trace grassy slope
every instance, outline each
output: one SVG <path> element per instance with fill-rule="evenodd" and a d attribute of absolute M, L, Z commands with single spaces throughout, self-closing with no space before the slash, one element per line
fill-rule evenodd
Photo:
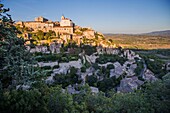
<path fill-rule="evenodd" d="M 111 35 L 106 35 L 104 36 L 108 39 L 112 39 L 115 43 L 116 44 L 117 44 L 125 48 L 134 48 L 138 49 L 136 48 L 141 49 L 166 49 L 170 48 L 170 37 L 156 36 L 139 35 L 128 35 L 124 34 L 126 35 L 120 34 L 115 34 Z"/>

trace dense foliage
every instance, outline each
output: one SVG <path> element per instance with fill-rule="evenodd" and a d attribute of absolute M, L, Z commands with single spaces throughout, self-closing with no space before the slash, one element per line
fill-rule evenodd
<path fill-rule="evenodd" d="M 24 44 L 24 40 L 16 36 L 15 28 L 12 24 L 11 18 L 2 14 L 6 13 L 7 9 L 4 9 L 2 4 L 0 4 L 0 112 L 3 113 L 61 113 L 170 113 L 170 75 L 169 73 L 162 77 L 162 80 L 159 80 L 153 83 L 148 83 L 141 88 L 141 90 L 135 91 L 131 93 L 116 93 L 111 90 L 104 94 L 103 92 L 96 93 L 92 93 L 88 85 L 83 86 L 79 88 L 79 94 L 70 94 L 62 88 L 70 84 L 74 84 L 79 82 L 78 76 L 76 75 L 77 69 L 72 67 L 69 71 L 68 75 L 58 75 L 54 76 L 55 80 L 55 84 L 50 86 L 45 83 L 42 79 L 36 79 L 36 74 L 34 70 L 32 61 L 35 59 L 31 59 L 30 53 L 25 49 Z M 89 76 L 87 79 L 90 85 L 95 86 L 97 85 L 103 90 L 113 89 L 109 86 L 115 85 L 120 81 L 115 81 L 115 78 L 110 78 L 110 79 L 106 76 L 108 72 L 107 72 L 105 67 L 99 67 L 95 64 L 94 67 L 99 68 L 100 72 L 104 79 L 96 84 L 96 76 Z M 18 88 L 17 90 L 15 86 L 24 84 L 32 79 L 34 81 L 30 84 L 30 88 L 25 90 Z M 109 61 L 113 60 L 112 58 L 116 58 L 118 57 L 108 56 Z M 106 68 L 111 69 L 115 66 L 111 65 Z M 103 57 L 101 62 L 107 62 Z M 46 69 L 50 69 L 52 67 L 45 67 Z M 97 61 L 100 62 L 100 60 Z"/>
<path fill-rule="evenodd" d="M 164 76 L 167 72 L 163 64 L 164 64 L 160 59 L 154 56 L 150 55 L 144 55 L 141 57 L 143 57 L 145 61 L 148 68 L 149 69 L 153 72 L 155 73 L 153 74 L 157 75 L 155 76 L 161 79 L 163 75 Z"/>
<path fill-rule="evenodd" d="M 104 64 L 108 62 L 112 62 L 113 63 L 117 61 L 121 63 L 119 64 L 124 64 L 124 63 L 127 59 L 123 57 L 118 56 L 118 55 L 104 54 L 102 55 L 100 55 L 99 58 L 96 59 L 96 62 L 102 64 Z"/>
<path fill-rule="evenodd" d="M 36 55 L 35 60 L 37 60 L 39 62 L 43 62 L 54 61 L 63 62 L 67 62 L 75 60 L 78 60 L 79 57 L 78 54 L 65 54 L 67 53 L 59 54 L 43 54 L 35 53 L 35 57 Z"/>
<path fill-rule="evenodd" d="M 169 109 L 170 103 L 170 89 L 169 85 L 170 81 L 169 75 L 166 77 L 161 81 L 158 81 L 154 83 L 150 84 L 149 83 L 144 86 L 141 91 L 139 91 L 131 93 L 114 93 L 114 91 L 112 91 L 108 92 L 106 96 L 101 92 L 97 94 L 91 93 L 89 87 L 87 86 L 82 87 L 79 94 L 72 94 L 64 93 L 61 87 L 50 87 L 45 84 L 41 82 L 37 83 L 33 85 L 31 90 L 23 91 L 17 91 L 15 90 L 1 94 L 0 108 L 2 113 L 11 113 L 14 111 L 20 113 L 32 113 L 36 112 L 38 113 L 42 112 L 47 113 L 81 113 L 89 113 L 93 112 L 102 113 L 111 113 L 115 112 L 120 113 L 155 113 L 166 113 L 170 112 L 170 107 Z"/>
<path fill-rule="evenodd" d="M 88 45 L 83 45 L 82 48 L 84 50 L 85 54 L 90 55 L 91 55 L 96 52 L 96 47 L 95 47 Z"/>
<path fill-rule="evenodd" d="M 81 80 L 80 80 L 78 75 L 76 74 L 77 70 L 76 68 L 72 67 L 71 67 L 69 71 L 71 71 L 67 74 L 56 74 L 54 77 L 55 82 L 53 83 L 56 85 L 62 85 L 63 88 L 68 87 L 66 86 L 70 85 L 78 83 L 81 83 Z"/>
<path fill-rule="evenodd" d="M 6 13 L 10 9 L 5 9 L 1 3 L 0 6 L 0 83 L 1 83 L 3 88 L 9 88 L 7 89 L 15 88 L 15 86 L 19 84 L 23 84 L 33 77 L 35 73 L 32 72 L 34 72 L 34 68 L 32 67 L 33 61 L 33 60 L 30 53 L 27 51 L 24 45 L 25 42 L 24 41 L 22 38 L 18 38 L 16 34 L 17 34 L 18 31 L 17 30 L 13 24 L 13 22 L 11 18 L 11 16 Z"/>

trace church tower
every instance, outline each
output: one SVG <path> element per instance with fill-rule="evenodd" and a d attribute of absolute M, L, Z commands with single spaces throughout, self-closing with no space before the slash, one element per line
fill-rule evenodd
<path fill-rule="evenodd" d="M 61 17 L 61 20 L 64 20 L 65 18 L 63 14 Z"/>

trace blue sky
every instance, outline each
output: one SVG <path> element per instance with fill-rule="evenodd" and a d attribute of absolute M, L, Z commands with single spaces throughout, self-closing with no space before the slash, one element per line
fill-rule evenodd
<path fill-rule="evenodd" d="M 17 21 L 20 20 L 28 21 L 33 19 L 38 16 L 43 16 L 49 19 L 54 21 L 59 20 L 63 13 L 65 17 L 72 19 L 77 25 L 84 27 L 90 27 L 100 32 L 105 33 L 141 33 L 153 31 L 166 30 L 170 30 L 170 0 L 2 0 L 2 2 L 6 7 L 12 10 L 8 13 L 12 15 L 13 19 Z"/>

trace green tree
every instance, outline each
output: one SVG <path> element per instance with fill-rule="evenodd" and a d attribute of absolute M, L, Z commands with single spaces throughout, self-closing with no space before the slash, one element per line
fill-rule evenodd
<path fill-rule="evenodd" d="M 74 105 L 73 107 L 73 100 L 72 96 L 66 93 L 62 93 L 62 91 L 60 87 L 53 87 L 55 88 L 51 88 L 49 100 L 48 101 L 48 105 L 50 113 L 65 113 L 63 112 L 71 113 L 73 109 Z"/>
<path fill-rule="evenodd" d="M 49 40 L 53 37 L 51 36 L 56 36 L 55 32 L 51 30 L 48 30 L 50 31 L 46 33 L 44 37 L 44 39 Z"/>
<path fill-rule="evenodd" d="M 151 107 L 149 106 L 151 105 L 148 101 L 147 103 L 147 98 L 146 98 L 143 96 L 139 94 L 134 93 L 120 94 L 122 93 L 118 93 L 114 94 L 111 98 L 111 103 L 112 101 L 110 108 L 111 108 L 110 110 L 115 112 L 118 113 L 153 113 L 153 111 Z"/>
<path fill-rule="evenodd" d="M 3 8 L 3 4 L 0 4 L 0 45 L 0 82 L 2 83 L 2 87 L 5 88 L 12 89 L 10 88 L 15 88 L 15 86 L 19 84 L 23 84 L 28 81 L 31 77 L 33 77 L 35 73 L 34 74 L 33 61 L 33 57 L 31 57 L 31 54 L 26 49 L 24 45 L 25 42 L 23 38 L 18 38 L 17 35 L 17 30 L 15 26 L 14 27 L 13 22 L 10 15 L 7 14 L 8 9 Z"/>
<path fill-rule="evenodd" d="M 89 85 L 90 86 L 96 86 L 95 82 L 96 84 L 97 82 L 97 76 L 93 75 L 89 76 L 86 76 L 86 81 Z"/>
<path fill-rule="evenodd" d="M 166 113 L 170 112 L 170 107 L 169 109 L 170 103 L 170 95 L 169 97 L 170 93 L 170 76 L 169 76 L 170 74 L 166 74 L 168 75 L 164 76 L 163 80 L 159 80 L 153 83 L 149 83 L 142 87 L 145 87 L 142 89 L 142 93 L 144 94 L 147 99 L 148 102 L 151 103 L 150 107 L 155 111 L 153 112 L 159 113 L 163 112 Z"/>
<path fill-rule="evenodd" d="M 20 113 L 41 113 L 39 112 L 43 113 L 47 113 L 48 111 L 47 105 L 43 95 L 42 94 L 42 93 L 37 90 L 30 90 L 26 91 L 22 90 L 13 90 L 9 92 L 5 92 L 3 95 L 3 101 L 0 102 L 1 104 L 0 108 L 1 112 L 2 113 L 11 113 L 15 112 Z"/>
<path fill-rule="evenodd" d="M 85 100 L 88 112 L 90 113 L 94 113 L 92 112 L 97 113 L 108 113 L 115 112 L 110 110 L 111 108 L 111 102 L 109 98 L 105 97 L 103 93 L 100 92 L 99 94 L 93 94 L 95 95 L 89 94 L 87 94 L 85 98 Z"/>
<path fill-rule="evenodd" d="M 115 68 L 113 64 L 108 64 L 107 67 L 107 69 L 114 69 Z"/>
<path fill-rule="evenodd" d="M 44 39 L 44 32 L 40 30 L 38 30 L 37 33 L 37 37 L 39 41 Z"/>

